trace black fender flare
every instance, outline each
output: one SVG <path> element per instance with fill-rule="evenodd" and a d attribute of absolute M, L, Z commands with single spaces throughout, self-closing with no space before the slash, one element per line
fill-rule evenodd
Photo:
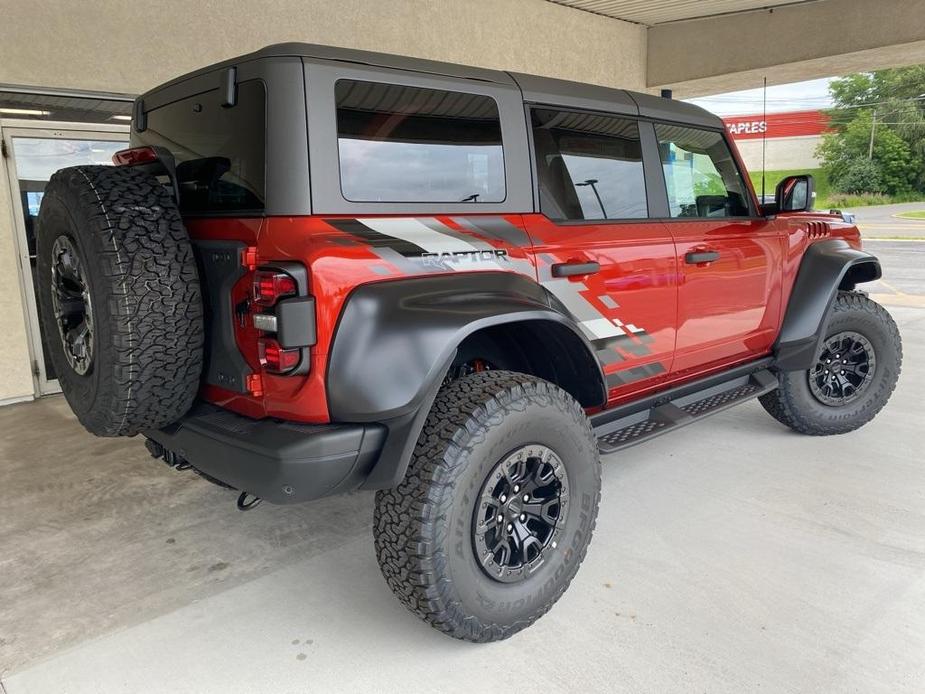
<path fill-rule="evenodd" d="M 797 371 L 811 368 L 824 338 L 824 332 L 837 292 L 841 289 L 853 289 L 857 283 L 877 280 L 882 276 L 879 260 L 871 254 L 854 248 L 842 239 L 830 239 L 813 243 L 804 253 L 783 319 L 782 326 L 774 347 L 775 367 L 782 371 Z"/>
<path fill-rule="evenodd" d="M 461 342 L 474 332 L 491 326 L 535 320 L 551 321 L 572 331 L 582 342 L 601 382 L 598 406 L 606 401 L 606 387 L 603 372 L 592 346 L 573 319 L 562 310 L 545 288 L 527 276 L 502 272 L 476 272 L 407 278 L 360 285 L 349 294 L 336 328 L 328 361 L 326 380 L 329 411 L 333 422 L 381 422 L 390 430 L 380 458 L 362 487 L 385 488 L 396 485 L 402 478 L 420 430 Z"/>

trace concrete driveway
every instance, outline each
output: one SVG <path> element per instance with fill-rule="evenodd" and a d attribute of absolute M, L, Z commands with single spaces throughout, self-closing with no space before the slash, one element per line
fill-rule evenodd
<path fill-rule="evenodd" d="M 904 336 L 906 360 L 897 392 L 880 417 L 857 433 L 831 438 L 802 437 L 778 425 L 754 402 L 604 460 L 602 510 L 587 560 L 564 598 L 532 628 L 500 644 L 474 645 L 450 640 L 403 611 L 378 574 L 370 533 L 372 495 L 358 494 L 295 507 L 262 506 L 246 515 L 233 510 L 233 494 L 149 460 L 139 441 L 94 439 L 79 429 L 60 398 L 0 409 L 0 484 L 4 506 L 0 528 L 0 676 L 6 693 L 399 691 L 404 692 L 508 691 L 512 688 L 607 692 L 721 691 L 925 692 L 925 463 L 921 450 L 921 404 L 925 383 L 925 310 L 899 306 L 891 309 Z"/>

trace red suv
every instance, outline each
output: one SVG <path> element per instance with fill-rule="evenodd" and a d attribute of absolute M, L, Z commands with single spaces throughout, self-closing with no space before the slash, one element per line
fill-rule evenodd
<path fill-rule="evenodd" d="M 899 376 L 902 344 L 893 320 L 855 286 L 880 277 L 878 260 L 860 249 L 859 231 L 837 215 L 812 212 L 812 177 L 794 176 L 778 185 L 774 203 L 760 205 L 720 119 L 695 106 L 649 95 L 526 75 L 310 45 L 286 43 L 198 71 L 146 92 L 135 103 L 131 148 L 115 155 L 115 167 L 76 166 L 54 175 L 37 219 L 42 323 L 66 399 L 88 431 L 102 436 L 144 435 L 152 455 L 240 492 L 238 506 L 298 502 L 358 489 L 376 489 L 374 543 L 385 580 L 409 609 L 451 636 L 479 642 L 507 637 L 541 617 L 566 589 L 585 554 L 596 519 L 600 490 L 599 452 L 612 453 L 755 397 L 774 418 L 797 431 L 815 435 L 847 433 L 870 420 L 885 405 Z"/>

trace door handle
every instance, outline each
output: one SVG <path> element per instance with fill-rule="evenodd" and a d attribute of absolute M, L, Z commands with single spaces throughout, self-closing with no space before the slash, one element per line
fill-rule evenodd
<path fill-rule="evenodd" d="M 698 250 L 689 252 L 685 256 L 685 262 L 688 264 L 698 264 L 714 262 L 720 258 L 720 252 L 713 250 Z"/>
<path fill-rule="evenodd" d="M 567 277 L 587 275 L 597 273 L 600 269 L 600 263 L 592 261 L 590 262 L 576 262 L 556 263 L 551 266 L 551 272 L 553 277 Z"/>

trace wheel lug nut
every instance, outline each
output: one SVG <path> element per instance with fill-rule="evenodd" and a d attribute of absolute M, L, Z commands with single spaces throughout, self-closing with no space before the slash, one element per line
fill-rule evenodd
<path fill-rule="evenodd" d="M 520 487 L 519 485 L 515 485 L 513 488 L 513 492 L 515 493 L 519 492 Z"/>
<path fill-rule="evenodd" d="M 507 499 L 506 495 L 502 494 L 500 497 L 500 501 L 503 503 L 504 503 L 508 500 Z"/>
<path fill-rule="evenodd" d="M 528 502 L 530 497 L 529 496 L 528 494 L 524 494 L 523 499 L 524 502 Z"/>
<path fill-rule="evenodd" d="M 526 514 L 524 514 L 522 513 L 519 518 L 520 518 L 520 522 L 521 520 L 522 522 L 526 520 Z"/>
<path fill-rule="evenodd" d="M 508 524 L 507 527 L 508 532 L 511 532 L 513 529 L 513 524 Z"/>
<path fill-rule="evenodd" d="M 504 519 L 504 516 L 502 515 L 498 515 L 496 519 L 496 520 L 498 523 L 502 523 Z"/>

